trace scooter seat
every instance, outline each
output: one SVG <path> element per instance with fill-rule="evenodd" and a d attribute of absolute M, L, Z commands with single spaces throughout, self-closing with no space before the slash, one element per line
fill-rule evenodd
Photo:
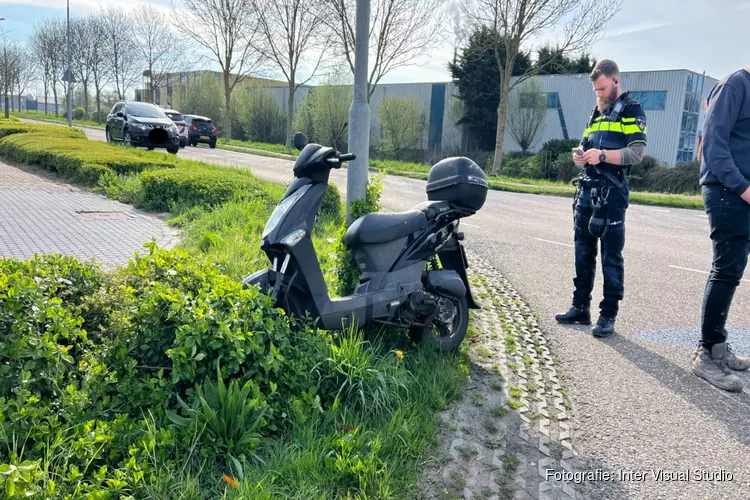
<path fill-rule="evenodd" d="M 375 213 L 368 214 L 356 220 L 349 228 L 344 237 L 344 244 L 348 247 L 359 244 L 374 244 L 392 241 L 422 229 L 426 226 L 427 220 L 425 214 L 420 211 L 409 211 L 400 213 L 389 214 Z"/>

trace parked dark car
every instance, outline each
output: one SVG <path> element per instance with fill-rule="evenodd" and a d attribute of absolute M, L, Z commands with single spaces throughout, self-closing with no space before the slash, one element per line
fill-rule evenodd
<path fill-rule="evenodd" d="M 150 103 L 123 101 L 116 104 L 112 109 L 106 121 L 106 137 L 108 142 L 120 141 L 129 146 L 139 147 L 145 147 L 151 150 L 158 148 L 166 148 L 169 153 L 176 154 L 180 148 L 180 141 L 178 129 L 172 120 L 158 107 Z"/>
<path fill-rule="evenodd" d="M 213 124 L 211 119 L 203 116 L 187 114 L 183 116 L 188 126 L 188 144 L 195 147 L 199 143 L 203 143 L 208 144 L 210 148 L 215 148 L 217 139 L 216 134 L 217 130 Z"/>

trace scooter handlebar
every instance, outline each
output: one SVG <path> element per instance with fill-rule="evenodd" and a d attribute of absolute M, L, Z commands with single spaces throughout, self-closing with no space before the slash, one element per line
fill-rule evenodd
<path fill-rule="evenodd" d="M 356 159 L 356 154 L 352 153 L 346 153 L 348 154 L 343 154 L 339 156 L 339 160 L 342 162 L 351 161 L 355 159 Z"/>

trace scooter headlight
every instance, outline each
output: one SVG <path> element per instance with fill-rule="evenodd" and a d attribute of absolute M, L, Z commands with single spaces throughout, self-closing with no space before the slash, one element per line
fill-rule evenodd
<path fill-rule="evenodd" d="M 263 231 L 262 238 L 264 238 L 274 230 L 285 215 L 306 190 L 300 189 L 281 202 L 273 211 Z"/>

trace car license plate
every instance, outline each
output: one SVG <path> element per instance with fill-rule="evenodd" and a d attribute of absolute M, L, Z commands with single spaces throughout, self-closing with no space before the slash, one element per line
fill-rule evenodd
<path fill-rule="evenodd" d="M 209 139 L 209 136 L 205 135 L 203 135 L 202 134 L 201 139 Z"/>

